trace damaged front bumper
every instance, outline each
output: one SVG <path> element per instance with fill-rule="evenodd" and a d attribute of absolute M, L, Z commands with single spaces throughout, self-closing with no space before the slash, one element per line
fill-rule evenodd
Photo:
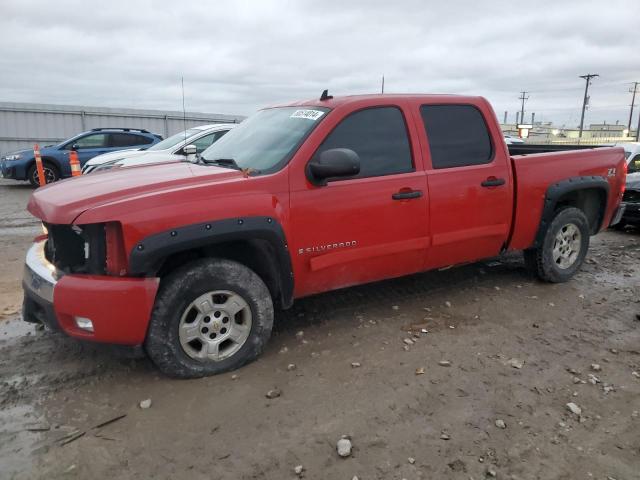
<path fill-rule="evenodd" d="M 23 319 L 28 322 L 42 323 L 53 329 L 58 329 L 75 338 L 119 345 L 141 345 L 144 341 L 159 282 L 159 278 L 137 278 L 100 275 L 60 274 L 52 263 L 46 259 L 44 251 L 45 240 L 34 244 L 27 253 L 23 282 L 24 295 L 23 310 Z"/>
<path fill-rule="evenodd" d="M 25 264 L 22 284 L 24 292 L 24 299 L 22 311 L 23 319 L 28 322 L 35 323 L 41 323 L 54 330 L 58 330 L 60 328 L 57 321 L 53 307 L 53 302 L 54 288 L 57 283 L 55 267 L 45 258 L 44 251 L 44 241 L 36 243 L 28 250 Z"/>

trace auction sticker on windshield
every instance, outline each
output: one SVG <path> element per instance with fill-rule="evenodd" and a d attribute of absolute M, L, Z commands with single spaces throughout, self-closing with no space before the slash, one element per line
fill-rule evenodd
<path fill-rule="evenodd" d="M 308 119 L 314 121 L 320 118 L 325 112 L 321 111 L 308 109 L 302 110 L 296 110 L 289 118 L 303 118 Z"/>

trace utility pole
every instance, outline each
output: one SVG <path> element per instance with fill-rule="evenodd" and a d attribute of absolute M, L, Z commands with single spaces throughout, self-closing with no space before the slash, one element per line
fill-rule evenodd
<path fill-rule="evenodd" d="M 597 74 L 587 74 L 579 77 L 586 80 L 585 89 L 580 123 L 579 132 L 579 138 L 582 138 L 585 111 L 587 106 L 588 100 L 588 89 L 591 82 L 591 79 L 600 76 Z"/>
<path fill-rule="evenodd" d="M 640 114 L 638 117 L 638 123 L 636 131 L 635 141 L 638 142 L 640 138 Z"/>
<path fill-rule="evenodd" d="M 638 93 L 637 89 L 640 82 L 635 81 L 637 82 L 633 82 L 634 84 L 633 89 L 628 90 L 633 94 L 632 97 L 632 101 L 630 107 L 630 112 L 628 124 L 628 130 L 630 133 L 631 129 L 632 118 L 634 107 L 636 93 Z"/>
<path fill-rule="evenodd" d="M 383 95 L 384 93 L 384 85 L 385 81 L 384 74 L 382 75 L 381 92 Z"/>
<path fill-rule="evenodd" d="M 529 98 L 530 97 L 525 95 L 529 92 L 525 91 L 522 91 L 520 96 L 518 97 L 521 101 L 520 121 L 522 123 L 524 123 L 524 107 L 525 101 L 529 99 Z"/>

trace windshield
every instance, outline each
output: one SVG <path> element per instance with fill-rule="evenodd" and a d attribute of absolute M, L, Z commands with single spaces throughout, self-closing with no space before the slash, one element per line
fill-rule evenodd
<path fill-rule="evenodd" d="M 191 137 L 203 131 L 199 129 L 189 129 L 187 130 L 173 135 L 155 144 L 147 149 L 148 151 L 163 150 L 168 149 L 185 141 L 185 133 L 187 141 Z"/>
<path fill-rule="evenodd" d="M 307 108 L 293 107 L 281 107 L 262 110 L 247 119 L 202 153 L 201 158 L 203 162 L 210 163 L 229 164 L 232 160 L 234 165 L 243 169 L 249 168 L 263 173 L 276 170 L 289 160 L 300 144 L 312 130 L 321 120 L 328 109 L 320 107 Z"/>

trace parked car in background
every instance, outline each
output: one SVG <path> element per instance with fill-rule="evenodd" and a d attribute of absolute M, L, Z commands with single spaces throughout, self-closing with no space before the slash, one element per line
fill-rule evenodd
<path fill-rule="evenodd" d="M 626 186 L 622 201 L 622 205 L 626 206 L 620 222 L 615 226 L 619 229 L 623 229 L 627 225 L 634 225 L 640 228 L 640 170 L 636 170 L 636 173 L 630 173 L 627 177 Z"/>
<path fill-rule="evenodd" d="M 514 137 L 509 135 L 504 135 L 505 142 L 507 145 L 516 144 L 523 144 L 524 142 L 524 140 L 518 137 Z"/>
<path fill-rule="evenodd" d="M 640 172 L 640 142 L 628 142 L 624 143 L 619 143 L 614 145 L 625 149 L 625 156 L 627 163 L 627 173 L 631 174 L 632 173 Z"/>
<path fill-rule="evenodd" d="M 620 143 L 615 146 L 624 147 L 628 173 L 626 183 L 625 190 L 622 201 L 625 208 L 621 221 L 615 227 L 622 230 L 626 225 L 633 225 L 640 227 L 640 142 L 628 142 L 626 143 Z"/>
<path fill-rule="evenodd" d="M 136 150 L 126 150 L 99 155 L 87 162 L 82 170 L 83 174 L 107 170 L 117 167 L 125 167 L 156 163 L 184 160 L 185 158 L 192 160 L 236 125 L 237 124 L 210 124 L 191 128 L 176 134 L 146 149 Z"/>
<path fill-rule="evenodd" d="M 133 147 L 146 148 L 161 141 L 163 137 L 143 129 L 123 128 L 96 128 L 75 136 L 56 145 L 42 147 L 40 151 L 47 183 L 52 183 L 62 178 L 71 177 L 71 170 L 69 162 L 69 152 L 73 150 L 77 152 L 81 166 L 97 155 Z M 26 149 L 7 154 L 0 159 L 0 172 L 2 177 L 18 180 L 28 180 L 34 187 L 39 184 L 33 149 Z"/>

